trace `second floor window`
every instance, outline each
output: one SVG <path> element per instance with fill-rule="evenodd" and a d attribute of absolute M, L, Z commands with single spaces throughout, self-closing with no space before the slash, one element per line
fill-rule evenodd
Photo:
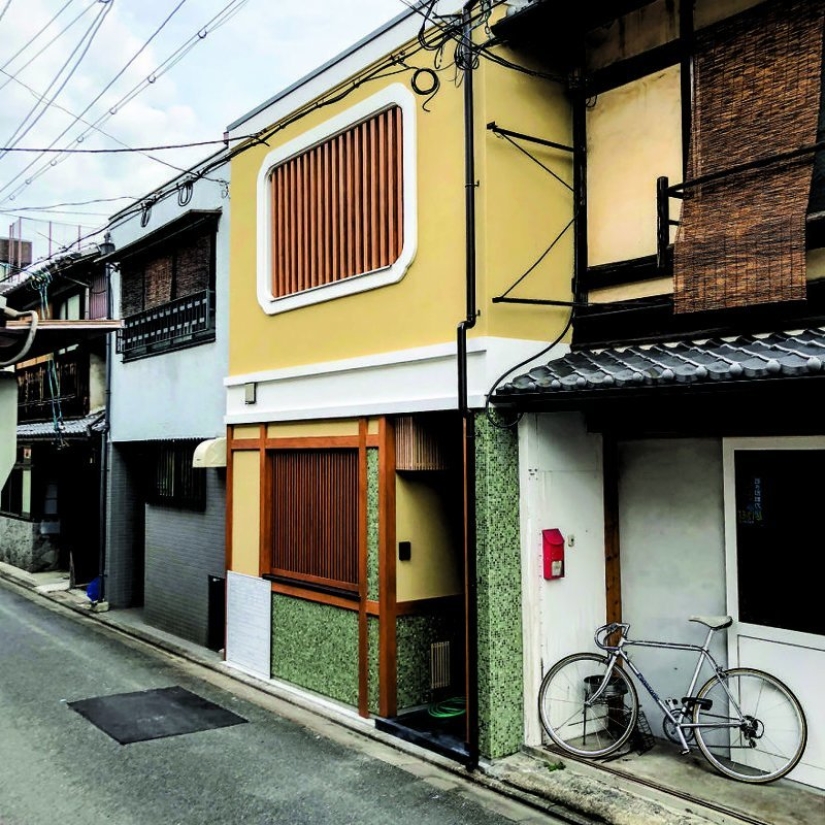
<path fill-rule="evenodd" d="M 400 107 L 394 106 L 276 167 L 272 172 L 272 294 L 277 298 L 328 284 L 389 266 L 397 260 L 403 243 L 402 153 L 402 119 Z"/>
<path fill-rule="evenodd" d="M 402 84 L 394 84 L 267 154 L 258 174 L 258 212 L 257 291 L 259 304 L 270 315 L 398 282 L 403 277 L 414 256 L 416 243 L 416 176 L 415 139 L 417 111 L 411 94 Z"/>
<path fill-rule="evenodd" d="M 213 256 L 212 251 L 213 239 L 211 233 L 205 233 L 179 244 L 175 247 L 135 261 L 123 264 L 121 307 L 123 316 L 127 317 L 169 303 L 175 299 L 213 288 Z"/>

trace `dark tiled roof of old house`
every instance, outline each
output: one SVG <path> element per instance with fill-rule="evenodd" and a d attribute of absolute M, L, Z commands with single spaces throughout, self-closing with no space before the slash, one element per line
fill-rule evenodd
<path fill-rule="evenodd" d="M 736 385 L 784 377 L 795 378 L 825 373 L 825 327 L 806 330 L 609 348 L 578 350 L 531 369 L 501 386 L 495 395 L 502 401 L 515 400 L 514 396 L 562 396 L 608 389 L 617 392 L 660 387 L 664 388 L 700 384 Z"/>

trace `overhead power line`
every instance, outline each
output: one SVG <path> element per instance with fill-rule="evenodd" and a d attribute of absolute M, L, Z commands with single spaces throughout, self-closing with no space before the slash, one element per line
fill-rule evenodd
<path fill-rule="evenodd" d="M 35 116 L 39 103 L 35 104 L 6 143 L 12 146 L 16 145 L 41 119 L 50 104 L 57 98 L 81 64 L 103 23 L 113 6 L 107 2 L 102 8 L 95 19 L 89 27 L 48 86 L 46 94 L 59 80 L 79 50 L 79 55 L 58 87 L 48 104 Z M 4 155 L 0 154 L 0 159 Z"/>
<path fill-rule="evenodd" d="M 37 153 L 95 154 L 116 154 L 143 153 L 151 151 L 160 151 L 190 148 L 220 144 L 225 145 L 229 140 L 236 141 L 241 141 L 256 137 L 253 135 L 246 135 L 233 138 L 225 138 L 176 144 L 172 144 L 143 147 L 107 148 L 85 149 L 63 149 L 22 147 L 4 148 L 0 147 L 0 152 Z"/>
<path fill-rule="evenodd" d="M 0 12 L 0 20 L 1 22 L 3 18 L 8 9 L 11 4 L 12 0 L 7 0 L 7 1 Z"/>
<path fill-rule="evenodd" d="M 247 4 L 250 0 L 230 0 L 227 4 L 168 58 L 149 75 L 112 106 L 89 127 L 74 138 L 73 143 L 80 143 L 95 128 L 113 116 L 139 94 L 154 83 L 164 74 L 176 65 L 191 49 L 204 40 L 209 33 L 216 30 L 225 24 Z M 0 200 L 0 204 L 13 199 L 28 185 L 54 167 L 63 159 L 64 155 L 60 154 L 31 175 L 19 186 Z M 6 191 L 30 169 L 38 161 L 35 159 L 20 172 L 0 187 L 0 193 Z M 51 149 L 66 133 L 71 127 L 65 130 L 49 145 Z M 93 103 L 80 114 L 85 114 Z"/>
<path fill-rule="evenodd" d="M 112 134 L 82 118 L 60 104 L 53 101 L 51 106 L 67 114 L 78 122 L 82 123 L 112 141 L 118 144 L 125 149 L 132 149 L 129 145 Z M 10 75 L 0 66 L 0 73 L 6 74 L 9 80 L 14 82 L 21 86 L 38 99 L 45 100 L 44 96 L 40 95 L 37 91 L 14 75 Z M 145 154 L 147 158 L 174 171 L 184 173 L 186 170 L 160 158 Z M 48 150 L 37 150 L 43 152 Z M 69 150 L 59 150 L 62 151 L 71 151 Z"/>
<path fill-rule="evenodd" d="M 74 0 L 68 0 L 65 4 L 32 38 L 28 40 L 9 58 L 0 67 L 0 71 L 4 70 L 19 56 L 35 43 L 40 36 L 55 22 L 62 13 Z M 17 68 L 17 74 L 27 67 L 70 29 L 78 20 L 95 6 L 95 2 L 85 8 L 77 15 L 59 32 L 38 51 L 21 66 Z M 6 86 L 9 81 L 0 84 L 0 90 Z"/>

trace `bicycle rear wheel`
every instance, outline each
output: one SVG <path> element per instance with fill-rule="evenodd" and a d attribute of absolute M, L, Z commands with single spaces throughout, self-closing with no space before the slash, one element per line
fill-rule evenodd
<path fill-rule="evenodd" d="M 566 657 L 554 665 L 543 678 L 539 693 L 539 713 L 542 726 L 553 742 L 566 752 L 580 757 L 597 758 L 606 756 L 618 750 L 629 738 L 635 726 L 638 714 L 638 698 L 633 683 L 621 668 L 614 667 L 609 682 L 595 701 L 590 698 L 600 687 L 607 672 L 610 657 L 589 653 L 581 653 Z"/>
<path fill-rule="evenodd" d="M 710 701 L 711 706 L 703 708 L 698 701 L 694 707 L 693 722 L 711 727 L 695 729 L 696 741 L 705 758 L 724 775 L 743 782 L 758 784 L 771 782 L 784 776 L 796 766 L 802 756 L 807 740 L 807 724 L 800 703 L 787 686 L 769 674 L 749 668 L 735 668 L 709 680 L 698 692 L 697 699 Z"/>

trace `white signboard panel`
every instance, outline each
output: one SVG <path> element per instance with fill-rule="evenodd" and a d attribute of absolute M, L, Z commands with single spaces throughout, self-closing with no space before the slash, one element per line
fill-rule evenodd
<path fill-rule="evenodd" d="M 240 668 L 262 678 L 269 679 L 271 670 L 270 659 L 271 637 L 271 585 L 266 580 L 229 571 L 227 575 L 227 626 L 226 663 Z"/>

